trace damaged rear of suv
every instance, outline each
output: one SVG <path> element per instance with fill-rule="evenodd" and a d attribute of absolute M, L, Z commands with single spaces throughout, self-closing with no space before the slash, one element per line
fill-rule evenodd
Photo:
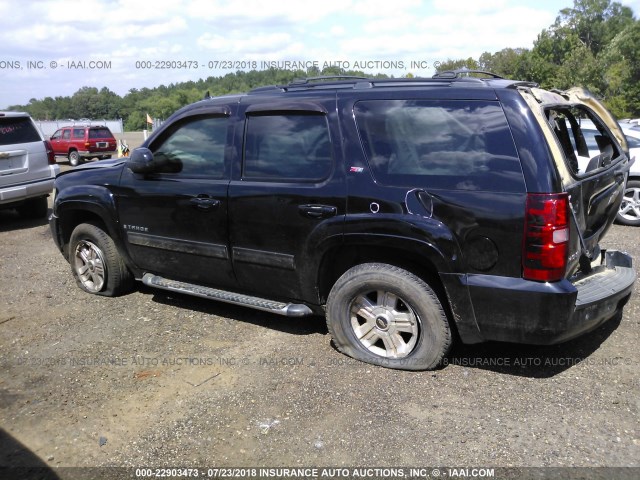
<path fill-rule="evenodd" d="M 593 329 L 610 318 L 626 304 L 630 296 L 635 278 L 631 257 L 622 252 L 601 250 L 599 243 L 612 225 L 621 202 L 629 169 L 628 151 L 625 138 L 616 121 L 604 107 L 584 89 L 577 88 L 564 92 L 548 92 L 532 86 L 519 88 L 519 94 L 529 107 L 527 114 L 531 116 L 531 128 L 536 128 L 545 140 L 529 153 L 520 143 L 519 152 L 527 186 L 522 243 L 522 278 L 518 280 L 488 276 L 466 276 L 482 340 L 499 340 L 540 344 L 550 344 L 568 340 Z M 599 152 L 591 158 L 580 126 L 585 119 L 594 124 L 600 134 L 596 136 Z M 496 305 L 510 304 L 509 310 L 502 313 L 496 312 Z M 541 159 L 547 157 L 551 162 L 551 168 L 546 169 Z"/>
<path fill-rule="evenodd" d="M 209 98 L 179 110 L 127 159 L 85 166 L 59 175 L 51 224 L 54 241 L 68 260 L 79 287 L 92 294 L 115 296 L 130 290 L 134 279 L 156 288 L 228 302 L 292 317 L 323 314 L 337 349 L 362 361 L 394 368 L 416 370 L 435 368 L 447 353 L 455 337 L 468 344 L 492 340 L 537 344 L 560 343 L 593 329 L 615 315 L 629 299 L 635 279 L 631 258 L 623 252 L 601 250 L 599 243 L 617 216 L 630 166 L 625 139 L 612 115 L 585 91 L 549 92 L 531 83 L 445 72 L 428 79 L 318 78 L 255 89 L 247 94 Z M 589 153 L 579 124 L 588 119 L 597 129 L 598 152 Z"/>

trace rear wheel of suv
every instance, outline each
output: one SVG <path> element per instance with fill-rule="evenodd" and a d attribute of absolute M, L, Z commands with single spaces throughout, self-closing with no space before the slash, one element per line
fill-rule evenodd
<path fill-rule="evenodd" d="M 379 263 L 368 263 L 351 268 L 340 277 L 331 290 L 327 303 L 327 323 L 329 331 L 338 350 L 358 360 L 391 368 L 410 370 L 423 370 L 436 368 L 451 347 L 451 331 L 446 315 L 436 294 L 428 284 L 410 272 L 395 266 Z"/>
<path fill-rule="evenodd" d="M 86 223 L 78 225 L 72 233 L 69 246 L 69 258 L 73 274 L 80 288 L 89 293 L 107 296 L 118 296 L 130 290 L 133 283 L 132 277 L 110 236 L 98 226 Z"/>
<path fill-rule="evenodd" d="M 17 207 L 16 209 L 21 216 L 27 218 L 41 218 L 46 216 L 48 209 L 48 204 L 47 197 L 39 197 L 26 200 L 23 204 Z"/>
<path fill-rule="evenodd" d="M 640 226 L 640 180 L 629 180 L 626 186 L 622 203 L 619 211 L 617 215 L 617 221 L 622 224 L 632 226 Z"/>
<path fill-rule="evenodd" d="M 69 162 L 71 166 L 78 166 L 82 161 L 79 154 L 77 150 L 73 150 L 69 152 L 68 157 Z"/>

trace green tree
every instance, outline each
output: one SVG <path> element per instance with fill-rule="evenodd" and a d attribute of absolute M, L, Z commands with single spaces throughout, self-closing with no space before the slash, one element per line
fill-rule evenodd
<path fill-rule="evenodd" d="M 506 48 L 492 54 L 486 51 L 481 55 L 478 61 L 478 68 L 482 70 L 491 72 L 506 78 L 516 78 L 519 71 L 520 62 L 525 50 L 521 48 Z"/>
<path fill-rule="evenodd" d="M 640 20 L 628 26 L 617 35 L 605 49 L 601 56 L 603 67 L 603 79 L 606 85 L 607 93 L 607 104 L 618 117 L 640 117 Z"/>
<path fill-rule="evenodd" d="M 617 34 L 629 25 L 634 22 L 633 13 L 630 8 L 609 0 L 574 0 L 574 7 L 562 9 L 554 24 L 551 28 L 562 35 L 571 34 L 576 36 L 584 46 L 592 52 L 594 56 L 598 55 L 613 39 Z"/>
<path fill-rule="evenodd" d="M 129 114 L 124 124 L 125 131 L 140 131 L 147 128 L 146 119 L 146 115 L 141 111 L 135 111 Z"/>

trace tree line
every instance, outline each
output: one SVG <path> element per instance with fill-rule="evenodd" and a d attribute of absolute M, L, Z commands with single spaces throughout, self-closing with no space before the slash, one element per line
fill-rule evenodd
<path fill-rule="evenodd" d="M 640 21 L 635 19 L 630 8 L 609 0 L 574 0 L 574 7 L 562 9 L 553 24 L 539 33 L 532 49 L 506 48 L 494 53 L 485 52 L 477 59 L 450 59 L 440 64 L 439 71 L 461 68 L 490 71 L 506 78 L 537 82 L 544 88 L 564 89 L 577 85 L 585 87 L 601 99 L 618 118 L 640 117 Z M 350 75 L 386 78 L 383 74 L 370 75 L 364 72 L 331 67 L 326 69 L 291 70 L 279 69 L 240 71 L 226 75 L 150 88 L 132 89 L 122 97 L 107 88 L 83 87 L 71 96 L 39 99 L 32 98 L 27 105 L 12 105 L 9 110 L 28 111 L 35 119 L 46 120 L 73 118 L 122 118 L 127 131 L 146 129 L 146 115 L 156 118 L 165 119 L 178 108 L 203 98 L 206 91 L 212 96 L 243 92 L 259 86 L 274 84 L 286 84 L 297 78 L 324 75 Z"/>

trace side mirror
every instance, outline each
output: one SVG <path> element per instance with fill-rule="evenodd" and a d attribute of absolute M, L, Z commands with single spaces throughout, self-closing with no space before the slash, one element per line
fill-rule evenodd
<path fill-rule="evenodd" d="M 127 161 L 127 166 L 133 173 L 144 174 L 152 173 L 155 169 L 153 153 L 149 149 L 140 147 L 133 150 L 130 157 Z"/>
<path fill-rule="evenodd" d="M 158 153 L 156 158 L 148 148 L 139 147 L 133 150 L 131 155 L 127 162 L 128 168 L 134 173 L 141 174 L 164 173 L 181 173 L 183 166 L 182 162 L 177 156 L 164 153 Z"/>

